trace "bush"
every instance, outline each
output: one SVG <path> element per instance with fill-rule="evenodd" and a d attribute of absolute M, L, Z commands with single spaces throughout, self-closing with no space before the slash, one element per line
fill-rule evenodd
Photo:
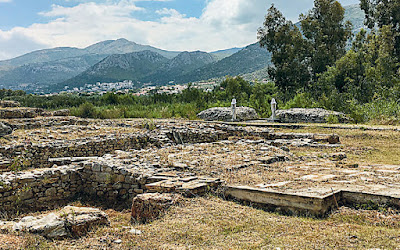
<path fill-rule="evenodd" d="M 317 105 L 314 101 L 310 94 L 301 92 L 299 92 L 290 100 L 283 106 L 283 109 L 298 108 L 309 108 L 316 107 Z"/>
<path fill-rule="evenodd" d="M 95 106 L 92 103 L 86 102 L 82 104 L 76 109 L 72 109 L 71 111 L 72 115 L 84 118 L 98 118 L 98 117 Z"/>

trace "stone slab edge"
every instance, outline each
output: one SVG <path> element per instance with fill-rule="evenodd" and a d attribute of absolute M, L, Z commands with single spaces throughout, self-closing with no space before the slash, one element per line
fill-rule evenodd
<path fill-rule="evenodd" d="M 310 214 L 317 217 L 324 217 L 331 211 L 336 209 L 338 205 L 347 204 L 345 205 L 365 204 L 388 205 L 396 208 L 400 208 L 400 197 L 395 197 L 387 195 L 374 194 L 370 193 L 341 190 L 335 191 L 324 196 L 317 196 L 293 194 L 244 186 L 227 186 L 225 189 L 225 197 L 241 201 L 253 203 L 267 208 L 293 214 Z"/>

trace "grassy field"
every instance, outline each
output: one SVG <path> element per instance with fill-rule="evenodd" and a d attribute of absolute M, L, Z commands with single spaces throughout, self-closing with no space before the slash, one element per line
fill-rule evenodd
<path fill-rule="evenodd" d="M 347 249 L 351 248 L 360 249 L 398 249 L 400 245 L 400 214 L 388 210 L 379 212 L 342 208 L 325 219 L 319 219 L 300 217 L 290 217 L 264 211 L 217 198 L 212 196 L 182 201 L 180 205 L 172 208 L 160 219 L 145 225 L 131 224 L 129 211 L 118 212 L 113 210 L 106 210 L 110 218 L 111 227 L 100 227 L 91 232 L 85 237 L 75 240 L 49 241 L 39 236 L 25 235 L 0 235 L 0 248 L 5 249 L 119 249 L 278 249 Z M 129 233 L 131 227 L 139 230 L 143 233 L 139 235 Z M 119 239 L 123 242 L 119 244 L 114 242 Z"/>
<path fill-rule="evenodd" d="M 349 160 L 358 164 L 389 164 L 400 165 L 400 132 L 393 130 L 385 130 L 381 131 L 357 129 L 358 130 L 348 129 L 326 129 L 316 126 L 315 126 L 304 129 L 282 129 L 277 131 L 283 132 L 308 133 L 337 134 L 340 135 L 340 140 L 344 147 L 342 151 L 346 152 Z M 300 155 L 312 152 L 321 151 L 320 149 L 304 148 L 299 149 L 294 149 L 294 152 Z M 324 150 L 328 152 L 336 151 L 338 150 Z"/>

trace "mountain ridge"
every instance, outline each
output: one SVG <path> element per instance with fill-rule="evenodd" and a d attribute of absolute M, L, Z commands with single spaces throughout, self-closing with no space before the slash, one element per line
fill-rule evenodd
<path fill-rule="evenodd" d="M 54 90 L 59 90 L 64 89 L 66 85 L 70 88 L 81 87 L 87 84 L 93 84 L 97 82 L 117 82 L 127 80 L 133 81 L 134 83 L 139 84 L 144 82 L 153 83 L 160 85 L 167 84 L 172 81 L 178 75 L 183 74 L 215 61 L 215 59 L 212 55 L 205 52 L 198 51 L 192 52 L 182 52 L 171 60 L 155 52 L 146 50 L 147 51 L 135 52 L 127 54 L 112 55 L 104 59 L 77 76 L 54 86 Z"/>

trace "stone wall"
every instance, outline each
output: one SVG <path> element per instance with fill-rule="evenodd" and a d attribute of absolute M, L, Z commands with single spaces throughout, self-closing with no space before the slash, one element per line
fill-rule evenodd
<path fill-rule="evenodd" d="M 38 168 L 53 166 L 51 162 L 49 162 L 49 158 L 72 157 L 102 156 L 108 153 L 111 153 L 117 150 L 140 149 L 152 145 L 158 145 L 159 141 L 156 137 L 149 134 L 144 133 L 142 134 L 128 134 L 117 137 L 113 136 L 106 136 L 103 138 L 97 137 L 59 142 L 36 144 L 24 144 L 9 146 L 0 146 L 0 154 L 10 162 L 10 164 L 18 158 L 22 159 L 23 168 L 33 167 Z"/>
<path fill-rule="evenodd" d="M 101 160 L 96 162 L 88 162 L 82 163 L 84 168 L 82 178 L 84 179 L 85 193 L 95 199 L 101 201 L 106 201 L 108 205 L 113 205 L 118 203 L 118 205 L 131 204 L 132 199 L 138 194 L 143 194 L 146 190 L 145 184 L 153 182 L 150 178 L 157 173 L 156 169 L 145 165 L 137 166 L 139 165 L 128 165 L 122 166 L 117 164 L 113 164 L 106 160 L 102 161 Z"/>
<path fill-rule="evenodd" d="M 44 209 L 50 206 L 61 205 L 74 198 L 76 194 L 80 192 L 84 189 L 82 175 L 83 167 L 74 165 L 62 166 L 50 169 L 44 169 L 25 172 L 14 173 L 10 172 L 0 175 L 0 210 L 9 212 L 18 211 L 30 211 Z"/>
<path fill-rule="evenodd" d="M 51 208 L 51 207 L 63 205 L 81 196 L 90 196 L 91 200 L 98 201 L 111 206 L 116 204 L 121 206 L 130 204 L 133 197 L 146 191 L 145 184 L 155 182 L 151 177 L 157 173 L 157 169 L 147 166 L 136 166 L 138 165 L 127 166 L 115 165 L 110 161 L 100 159 L 97 161 L 90 161 L 47 169 L 39 169 L 25 172 L 13 173 L 10 172 L 0 175 L 0 210 L 9 212 L 18 211 L 32 211 Z"/>
<path fill-rule="evenodd" d="M 45 128 L 58 126 L 79 125 L 88 125 L 90 121 L 83 119 L 82 119 L 75 117 L 41 117 L 39 118 L 34 118 L 12 119 L 0 119 L 2 120 L 0 121 L 9 126 L 14 130 L 19 129 L 24 129 L 28 130 L 30 129 Z"/>

